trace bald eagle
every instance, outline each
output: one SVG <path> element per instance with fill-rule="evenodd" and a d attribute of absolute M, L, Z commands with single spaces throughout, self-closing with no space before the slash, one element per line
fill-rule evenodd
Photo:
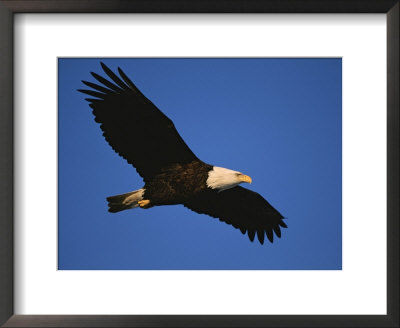
<path fill-rule="evenodd" d="M 141 189 L 118 195 L 107 197 L 109 212 L 113 213 L 138 207 L 146 209 L 156 206 L 181 204 L 198 213 L 208 215 L 233 226 L 245 234 L 254 242 L 255 234 L 263 245 L 265 234 L 272 244 L 274 232 L 279 239 L 281 235 L 280 227 L 287 228 L 282 215 L 259 194 L 238 185 L 242 183 L 251 183 L 252 179 L 241 172 L 211 165 L 199 160 L 179 134 L 172 121 L 147 98 L 140 91 L 118 66 L 119 77 L 101 62 L 102 68 L 111 81 L 93 72 L 90 73 L 101 85 L 86 81 L 82 81 L 90 90 L 78 89 L 94 98 L 86 98 L 101 129 L 106 140 L 115 152 L 136 168 L 137 172 L 144 179 L 144 185 Z M 140 146 L 136 143 L 140 139 Z"/>

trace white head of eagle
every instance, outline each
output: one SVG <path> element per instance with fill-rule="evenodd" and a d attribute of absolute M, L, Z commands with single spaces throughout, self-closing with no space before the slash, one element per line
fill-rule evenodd
<path fill-rule="evenodd" d="M 181 204 L 199 214 L 205 214 L 231 225 L 245 234 L 253 241 L 256 235 L 262 245 L 266 236 L 271 243 L 275 235 L 281 238 L 281 228 L 288 227 L 283 221 L 284 217 L 264 198 L 257 192 L 239 186 L 242 182 L 251 183 L 251 178 L 243 173 L 205 163 L 195 155 L 180 135 L 171 120 L 145 96 L 120 68 L 118 68 L 119 76 L 102 63 L 100 64 L 109 79 L 92 72 L 92 76 L 99 84 L 87 81 L 81 81 L 90 88 L 77 90 L 92 97 L 86 98 L 105 139 L 116 153 L 133 166 L 144 181 L 144 187 L 127 193 L 107 197 L 109 212 L 115 213 L 135 208 L 149 209 L 156 206 Z"/>
<path fill-rule="evenodd" d="M 243 182 L 251 183 L 252 179 L 248 176 L 240 172 L 220 167 L 214 166 L 213 169 L 208 172 L 208 178 L 206 182 L 207 186 L 212 189 L 217 189 L 220 191 L 226 190 L 234 187 Z"/>

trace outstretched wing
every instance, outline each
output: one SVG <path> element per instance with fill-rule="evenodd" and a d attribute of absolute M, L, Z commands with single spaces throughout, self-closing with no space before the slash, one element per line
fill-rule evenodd
<path fill-rule="evenodd" d="M 244 235 L 247 231 L 250 240 L 253 241 L 256 233 L 261 244 L 264 244 L 265 233 L 268 239 L 273 243 L 273 231 L 280 239 L 281 235 L 281 231 L 280 227 L 287 228 L 287 226 L 283 221 L 283 216 L 275 209 L 259 194 L 250 190 L 238 186 L 221 192 L 209 189 L 195 196 L 184 204 L 184 206 L 200 214 L 206 214 L 225 222 L 240 230 Z"/>
<path fill-rule="evenodd" d="M 135 167 L 144 180 L 148 180 L 164 168 L 176 163 L 189 163 L 198 159 L 184 141 L 177 131 L 172 121 L 157 108 L 150 100 L 145 97 L 119 67 L 118 70 L 120 77 L 115 74 L 105 65 L 101 63 L 103 69 L 112 82 L 92 72 L 92 75 L 101 85 L 85 81 L 81 81 L 92 90 L 77 90 L 93 97 L 87 99 L 95 117 L 95 121 L 99 123 L 105 138 L 113 149 Z"/>

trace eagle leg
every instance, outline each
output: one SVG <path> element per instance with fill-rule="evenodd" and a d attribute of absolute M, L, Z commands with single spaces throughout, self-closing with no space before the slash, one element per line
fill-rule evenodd
<path fill-rule="evenodd" d="M 150 201 L 151 200 L 144 199 L 146 200 L 142 200 L 138 201 L 138 205 L 142 208 L 146 208 L 149 207 Z"/>

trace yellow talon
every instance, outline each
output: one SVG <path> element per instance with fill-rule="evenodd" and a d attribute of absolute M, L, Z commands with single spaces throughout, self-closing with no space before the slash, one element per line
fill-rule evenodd
<path fill-rule="evenodd" d="M 138 203 L 140 207 L 143 207 L 141 208 L 145 207 L 150 204 L 150 200 L 140 200 Z"/>

